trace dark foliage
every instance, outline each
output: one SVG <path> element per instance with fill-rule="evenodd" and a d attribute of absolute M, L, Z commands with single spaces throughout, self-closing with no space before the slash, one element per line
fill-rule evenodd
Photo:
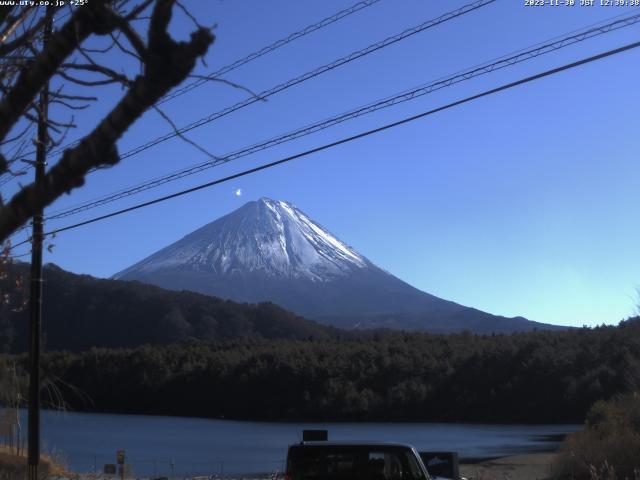
<path fill-rule="evenodd" d="M 635 392 L 615 397 L 607 401 L 600 400 L 590 409 L 584 430 L 569 436 L 563 443 L 558 457 L 553 466 L 553 473 L 556 478 L 589 479 L 640 479 L 640 394 Z"/>
<path fill-rule="evenodd" d="M 510 335 L 478 336 L 466 333 L 446 336 L 418 333 L 376 333 L 362 339 L 284 340 L 247 339 L 230 342 L 192 342 L 167 346 L 148 346 L 119 350 L 95 349 L 79 354 L 60 352 L 47 355 L 44 362 L 49 373 L 84 391 L 88 398 L 66 390 L 65 397 L 74 408 L 86 410 L 250 419 L 401 420 L 499 422 L 582 422 L 593 402 L 637 388 L 640 375 L 640 320 L 631 320 L 614 327 L 585 328 L 562 332 L 542 331 Z"/>
<path fill-rule="evenodd" d="M 329 328 L 303 319 L 272 304 L 240 304 L 186 291 L 176 292 L 134 282 L 104 280 L 68 273 L 52 265 L 45 269 L 44 329 L 46 350 L 62 350 L 44 356 L 45 377 L 57 385 L 72 408 L 83 410 L 255 419 L 402 420 L 501 422 L 582 422 L 593 402 L 640 388 L 640 320 L 631 320 L 614 327 L 585 328 L 566 331 L 538 331 L 508 335 L 475 335 L 468 333 L 450 335 L 373 331 L 353 333 Z M 27 312 L 19 309 L 1 311 L 4 341 L 13 345 L 14 351 L 24 350 Z M 11 290 L 19 276 L 26 273 L 26 264 L 14 265 L 0 287 Z"/>
<path fill-rule="evenodd" d="M 96 279 L 92 276 L 71 274 L 51 264 L 44 269 L 43 328 L 45 349 L 80 351 L 94 346 L 111 347 L 134 347 L 143 344 L 167 344 L 195 338 L 203 340 L 220 340 L 251 337 L 305 339 L 309 337 L 324 338 L 334 334 L 335 330 L 304 319 L 273 304 L 241 304 L 187 291 L 177 292 L 135 282 Z M 6 309 L 0 312 L 0 347 L 15 352 L 25 351 L 27 346 L 28 311 L 24 309 Z M 17 276 L 28 278 L 28 265 L 14 264 L 7 278 L 0 282 L 1 291 L 11 291 Z"/>

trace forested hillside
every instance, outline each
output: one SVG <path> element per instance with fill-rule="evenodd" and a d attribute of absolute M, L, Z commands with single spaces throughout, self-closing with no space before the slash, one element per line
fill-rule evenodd
<path fill-rule="evenodd" d="M 248 340 L 225 343 L 194 342 L 178 345 L 116 350 L 94 349 L 80 354 L 50 353 L 44 358 L 48 377 L 58 379 L 65 398 L 72 408 L 84 410 L 252 419 L 401 420 L 500 422 L 582 422 L 589 408 L 595 401 L 640 387 L 640 320 L 624 321 L 618 326 L 555 332 L 542 331 L 509 335 L 483 336 L 460 334 L 446 336 L 412 333 L 378 333 L 369 338 L 309 340 Z M 78 391 L 70 390 L 66 385 L 77 387 Z"/>
<path fill-rule="evenodd" d="M 98 279 L 87 275 L 79 275 L 67 272 L 53 265 L 47 265 L 44 270 L 43 335 L 45 350 L 63 350 L 82 351 L 94 346 L 109 347 L 132 347 L 144 344 L 168 344 L 194 338 L 205 340 L 219 340 L 251 337 L 304 339 L 309 337 L 326 338 L 335 333 L 335 330 L 305 319 L 270 303 L 258 304 L 241 304 L 187 291 L 177 292 L 135 282 Z M 28 285 L 16 286 L 16 278 L 28 278 L 28 264 L 16 264 L 11 266 L 8 276 L 0 281 L 1 292 L 10 292 L 13 297 L 11 307 L 0 310 L 0 350 L 25 351 L 27 346 L 26 333 L 28 310 L 19 308 L 22 298 L 28 295 Z"/>
<path fill-rule="evenodd" d="M 619 326 L 497 335 L 404 333 L 387 331 L 346 332 L 313 323 L 271 304 L 239 304 L 189 292 L 176 292 L 134 282 L 103 280 L 72 274 L 50 265 L 46 270 L 44 334 L 47 353 L 43 360 L 45 383 L 56 385 L 70 408 L 80 410 L 274 420 L 312 419 L 323 420 L 400 420 L 510 422 L 582 422 L 591 404 L 619 393 L 640 390 L 640 319 L 622 322 Z M 27 311 L 5 307 L 0 318 L 0 346 L 24 350 Z M 14 296 L 10 305 L 19 306 L 22 287 L 14 282 L 26 265 L 16 265 L 2 286 Z M 20 363 L 26 361 L 23 355 L 14 358 Z"/>

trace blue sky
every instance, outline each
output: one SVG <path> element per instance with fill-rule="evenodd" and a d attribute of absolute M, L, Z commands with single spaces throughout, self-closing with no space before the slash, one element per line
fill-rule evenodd
<path fill-rule="evenodd" d="M 337 236 L 384 269 L 426 292 L 496 314 L 521 315 L 536 321 L 582 326 L 617 322 L 635 313 L 637 298 L 640 228 L 637 218 L 640 170 L 638 137 L 640 94 L 637 76 L 640 51 L 631 51 L 505 92 L 239 180 L 106 221 L 59 234 L 45 260 L 72 271 L 105 278 L 245 203 L 263 196 L 291 201 Z M 627 7 L 525 6 L 523 0 L 499 0 L 493 4 L 417 35 L 189 133 L 191 138 L 214 153 L 220 155 L 566 33 L 633 10 Z M 239 171 L 411 115 L 540 71 L 638 40 L 640 27 L 635 25 L 513 67 L 481 77 L 170 184 L 90 212 L 50 223 L 49 230 Z M 468 2 L 461 1 L 383 0 L 376 4 L 228 74 L 226 78 L 256 91 L 264 90 Z M 196 1 L 186 2 L 202 23 L 216 25 L 216 41 L 197 72 L 205 74 L 355 3 L 351 1 Z M 207 160 L 202 153 L 176 138 L 88 177 L 86 186 L 52 205 L 50 212 Z M 243 99 L 247 93 L 214 81 L 162 106 L 177 125 L 184 125 Z M 156 113 L 148 112 L 121 141 L 121 153 L 170 130 Z M 90 128 L 121 94 L 118 88 L 106 89 L 95 108 L 77 119 L 81 126 L 71 139 Z M 194 26 L 177 14 L 173 29 L 181 37 Z"/>

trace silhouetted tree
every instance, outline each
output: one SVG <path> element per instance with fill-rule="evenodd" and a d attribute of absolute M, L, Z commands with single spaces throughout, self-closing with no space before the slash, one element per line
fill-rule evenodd
<path fill-rule="evenodd" d="M 70 10 L 69 15 L 59 15 L 60 24 L 56 26 L 47 43 L 43 45 L 43 30 L 48 17 L 60 13 L 56 9 L 32 6 L 0 6 L 0 147 L 0 174 L 9 175 L 19 173 L 14 163 L 23 158 L 25 142 L 29 139 L 31 125 L 38 120 L 37 95 L 50 80 L 57 79 L 62 86 L 51 91 L 51 100 L 72 109 L 84 107 L 86 103 L 97 100 L 101 85 L 119 83 L 125 91 L 120 99 L 88 134 L 62 151 L 46 174 L 42 185 L 29 184 L 23 187 L 7 202 L 0 205 L 0 243 L 23 225 L 40 209 L 49 205 L 61 195 L 83 185 L 85 176 L 93 169 L 113 166 L 120 161 L 116 143 L 123 134 L 150 108 L 162 97 L 189 76 L 197 60 L 205 54 L 214 39 L 210 29 L 198 27 L 187 41 L 176 41 L 167 33 L 176 0 L 91 0 Z M 47 147 L 50 151 L 63 140 L 65 130 L 74 126 L 72 120 L 61 121 L 50 118 Z M 120 67 L 128 63 L 117 60 L 123 55 L 134 58 L 138 65 L 129 72 L 120 73 Z M 87 41 L 95 37 L 105 37 L 108 45 L 102 49 L 86 47 Z M 96 88 L 95 95 L 79 96 L 73 89 L 79 86 Z"/>

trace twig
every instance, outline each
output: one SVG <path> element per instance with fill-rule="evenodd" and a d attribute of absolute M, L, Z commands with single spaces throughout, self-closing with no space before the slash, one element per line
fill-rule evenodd
<path fill-rule="evenodd" d="M 250 89 L 229 80 L 218 77 L 205 76 L 194 74 L 189 76 L 189 78 L 194 78 L 202 80 L 219 82 L 230 86 L 234 88 L 239 89 L 249 94 L 253 97 L 261 101 L 266 102 L 269 100 L 262 97 Z"/>
<path fill-rule="evenodd" d="M 180 132 L 178 126 L 171 120 L 169 116 L 165 113 L 156 105 L 154 105 L 153 109 L 160 114 L 163 119 L 168 122 L 178 137 L 187 143 L 191 145 L 206 155 L 213 160 L 220 160 L 220 157 L 213 154 L 207 150 L 203 147 L 199 145 L 194 141 L 190 139 Z"/>

